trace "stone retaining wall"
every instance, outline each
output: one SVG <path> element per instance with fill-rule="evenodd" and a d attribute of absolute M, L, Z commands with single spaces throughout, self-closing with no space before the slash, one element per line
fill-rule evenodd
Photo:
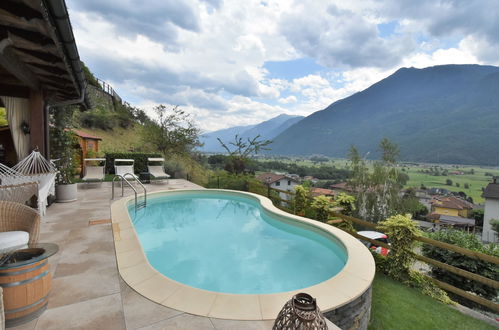
<path fill-rule="evenodd" d="M 102 90 L 91 85 L 88 85 L 88 92 L 92 105 L 93 108 L 98 108 L 105 109 L 109 111 L 114 111 L 114 107 L 113 98 L 108 94 L 102 91 Z"/>
<path fill-rule="evenodd" d="M 367 330 L 370 317 L 371 308 L 372 290 L 370 286 L 361 296 L 348 304 L 334 310 L 324 313 L 325 317 L 341 329 L 346 330 L 356 329 Z"/>

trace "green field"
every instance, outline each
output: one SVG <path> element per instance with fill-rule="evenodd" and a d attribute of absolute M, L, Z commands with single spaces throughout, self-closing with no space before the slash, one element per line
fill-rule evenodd
<path fill-rule="evenodd" d="M 434 176 L 430 174 L 420 172 L 428 169 L 428 165 L 420 165 L 416 166 L 413 165 L 409 166 L 403 167 L 410 178 L 405 187 L 419 187 L 423 184 L 430 189 L 430 187 L 443 188 L 457 192 L 462 191 L 472 198 L 475 203 L 483 203 L 482 191 L 493 178 L 484 174 L 488 173 L 499 177 L 499 169 L 494 169 L 475 166 L 471 166 L 439 165 L 441 168 L 446 169 L 450 172 L 455 171 L 460 171 L 466 173 L 458 175 L 450 174 L 446 176 Z M 446 184 L 447 179 L 452 180 L 452 186 Z M 467 182 L 469 186 L 467 190 L 464 187 Z M 455 183 L 460 183 L 458 188 Z M 473 170 L 473 174 L 469 173 Z"/>

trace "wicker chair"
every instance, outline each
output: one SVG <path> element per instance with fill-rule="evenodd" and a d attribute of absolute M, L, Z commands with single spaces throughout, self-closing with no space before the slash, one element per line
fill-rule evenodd
<path fill-rule="evenodd" d="M 7 201 L 0 201 L 0 232 L 13 231 L 19 230 L 20 231 L 25 231 L 29 233 L 29 240 L 28 244 L 33 244 L 38 242 L 40 225 L 40 216 L 37 211 L 27 206 L 20 203 Z"/>

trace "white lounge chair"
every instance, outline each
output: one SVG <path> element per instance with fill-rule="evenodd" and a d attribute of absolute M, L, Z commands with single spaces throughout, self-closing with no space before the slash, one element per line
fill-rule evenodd
<path fill-rule="evenodd" d="M 148 171 L 154 180 L 167 180 L 167 184 L 170 177 L 170 175 L 165 172 L 164 169 L 164 158 L 148 158 Z M 154 163 L 156 164 L 161 163 L 161 165 L 153 165 L 150 163 Z"/>
<path fill-rule="evenodd" d="M 106 158 L 84 158 L 84 176 L 82 179 L 83 181 L 88 183 L 95 182 L 100 182 L 102 183 L 105 177 L 105 170 Z M 101 164 L 99 165 L 89 165 L 93 163 Z"/>
<path fill-rule="evenodd" d="M 133 178 L 131 179 L 137 180 L 139 179 L 137 175 L 134 174 L 134 159 L 115 159 L 114 162 L 115 171 L 115 175 L 119 175 L 123 177 L 127 180 Z"/>

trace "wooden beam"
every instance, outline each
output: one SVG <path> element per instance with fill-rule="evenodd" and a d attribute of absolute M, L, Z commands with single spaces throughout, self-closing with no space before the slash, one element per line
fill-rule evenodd
<path fill-rule="evenodd" d="M 472 280 L 477 281 L 496 289 L 499 289 L 499 282 L 477 274 L 455 267 L 427 257 L 421 255 L 415 254 L 416 259 L 431 265 L 445 270 L 464 277 Z"/>
<path fill-rule="evenodd" d="M 15 48 L 16 52 L 18 52 L 29 55 L 30 56 L 35 59 L 40 60 L 48 64 L 63 64 L 63 62 L 61 58 L 51 53 L 45 52 L 39 50 L 35 50 L 22 47 L 16 44 Z"/>
<path fill-rule="evenodd" d="M 6 0 L 2 0 L 0 3 L 0 10 L 1 10 L 7 13 L 20 19 L 30 20 L 34 18 L 43 19 L 43 15 L 38 11 L 30 7 L 25 4 L 18 1 Z"/>
<path fill-rule="evenodd" d="M 36 32 L 39 32 L 45 35 L 50 35 L 49 27 L 44 19 L 34 18 L 30 20 L 27 20 L 13 16 L 5 12 L 0 9 L 0 21 L 4 25 Z"/>
<path fill-rule="evenodd" d="M 28 98 L 30 93 L 30 89 L 24 86 L 15 85 L 11 85 L 2 83 L 0 83 L 0 95 L 5 96 Z"/>
<path fill-rule="evenodd" d="M 446 243 L 435 240 L 421 236 L 414 238 L 421 242 L 452 251 L 477 259 L 499 265 L 499 258 L 494 256 L 475 251 L 460 247 L 456 245 Z"/>
<path fill-rule="evenodd" d="M 1 66 L 26 85 L 32 89 L 36 90 L 40 90 L 40 84 L 38 80 L 34 74 L 29 70 L 25 64 L 21 62 L 15 54 L 11 46 L 12 42 L 9 38 L 5 38 L 7 39 L 0 40 L 0 66 Z"/>
<path fill-rule="evenodd" d="M 32 67 L 38 70 L 41 70 L 45 72 L 50 74 L 61 75 L 66 75 L 67 71 L 60 68 L 54 65 L 48 65 L 39 63 L 31 62 L 24 62 L 30 67 Z"/>
<path fill-rule="evenodd" d="M 370 222 L 353 217 L 348 216 L 337 212 L 331 212 L 331 215 L 345 219 L 363 226 L 366 227 L 374 229 L 378 228 L 377 227 L 377 225 L 371 222 Z"/>
<path fill-rule="evenodd" d="M 47 80 L 58 83 L 59 84 L 62 86 L 68 87 L 66 85 L 70 84 L 72 87 L 73 83 L 71 80 L 70 80 L 66 78 L 62 75 L 57 76 L 50 74 L 38 74 L 39 79 L 46 81 Z"/>
<path fill-rule="evenodd" d="M 434 282 L 438 286 L 442 289 L 453 293 L 482 305 L 487 307 L 495 312 L 499 312 L 499 304 L 493 302 L 479 296 L 470 293 L 461 289 L 455 287 L 449 284 L 427 276 L 427 278 Z"/>
<path fill-rule="evenodd" d="M 36 31 L 31 31 L 24 29 L 14 27 L 2 24 L 0 24 L 0 29 L 5 29 L 11 35 L 19 38 L 43 48 L 53 46 L 55 47 L 55 43 L 51 38 L 46 35 Z"/>

